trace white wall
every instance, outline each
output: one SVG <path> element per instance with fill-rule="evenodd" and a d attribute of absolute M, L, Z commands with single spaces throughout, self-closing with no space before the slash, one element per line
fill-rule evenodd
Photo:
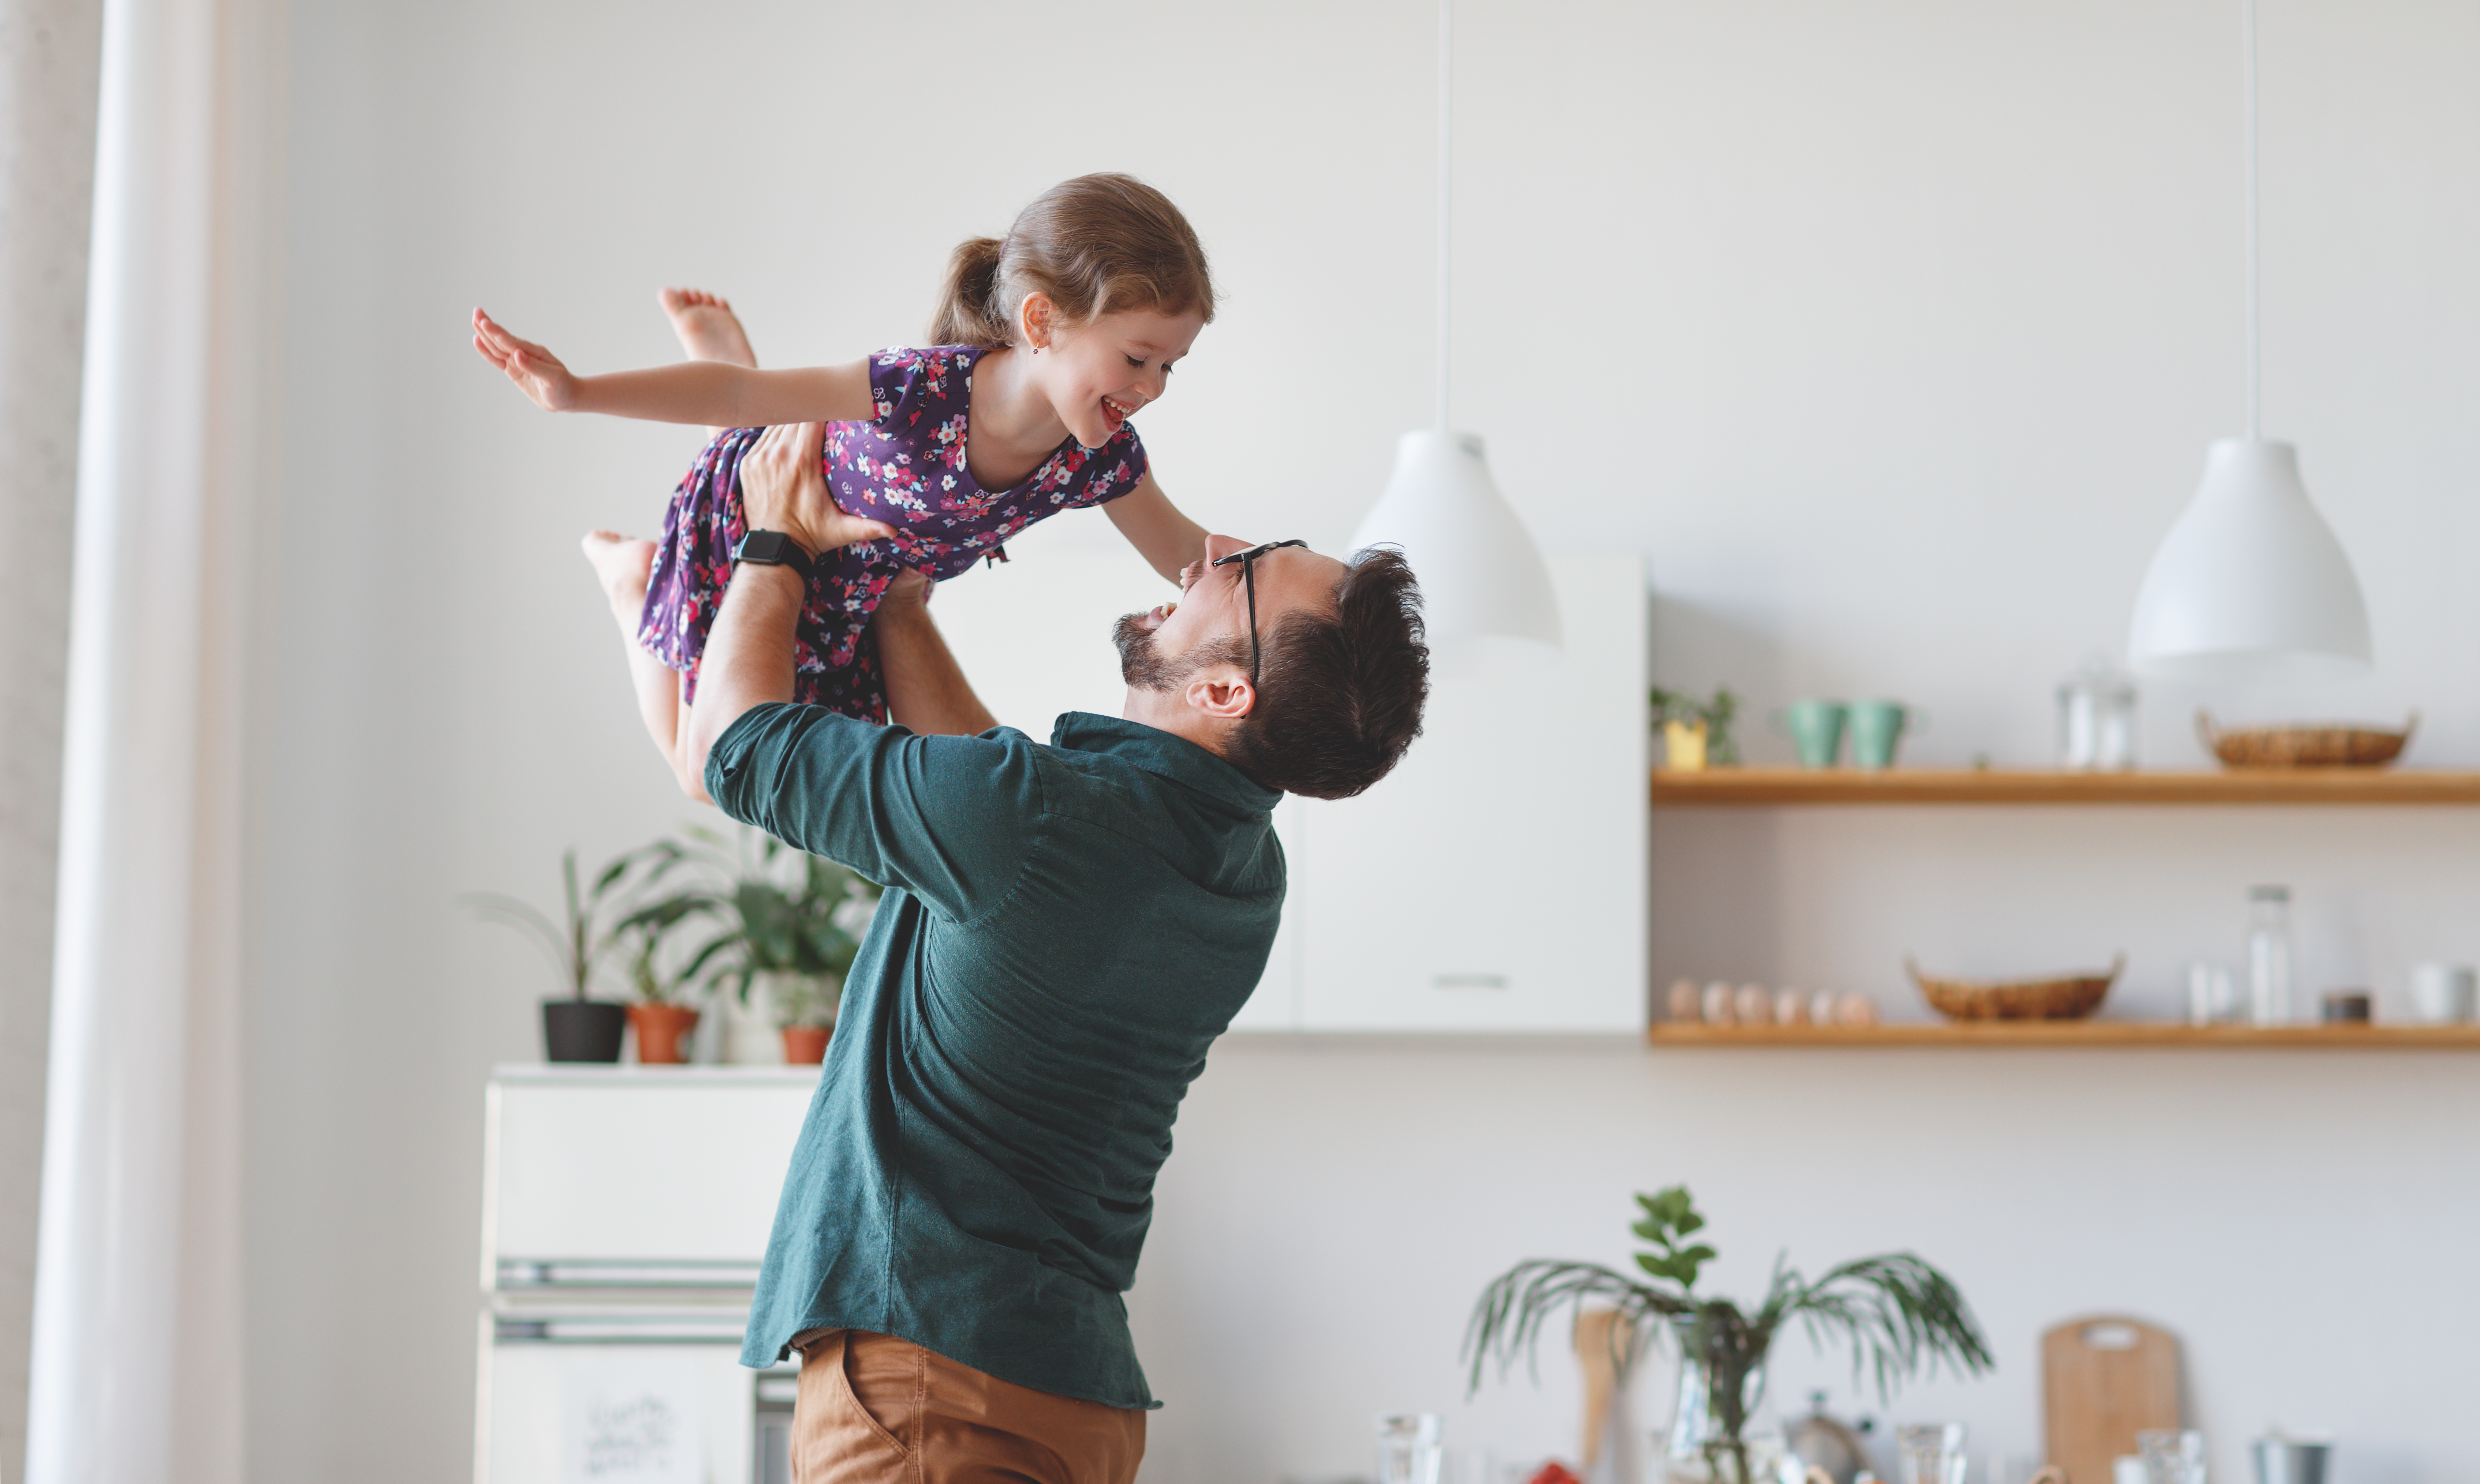
<path fill-rule="evenodd" d="M 286 480 L 254 1018 L 252 1428 L 256 1478 L 452 1478 L 465 1468 L 481 1078 L 491 1061 L 530 1055 L 541 971 L 521 944 L 451 909 L 461 888 L 550 892 L 564 844 L 596 857 L 690 817 L 635 730 L 612 632 L 571 545 L 592 524 L 652 529 L 694 433 L 534 414 L 472 357 L 460 322 L 476 301 L 588 369 L 668 357 L 653 288 L 692 281 L 731 294 L 770 363 L 842 358 L 917 334 L 946 248 L 1069 173 L 1126 167 L 1170 190 L 1214 251 L 1224 313 L 1145 427 L 1166 486 L 1212 528 L 1342 542 L 1430 402 L 1432 8 L 1421 3 L 1145 8 L 300 2 L 292 13 Z M 2145 559 L 2239 412 L 2235 11 L 2226 4 L 1463 4 L 1460 21 L 1457 406 L 1545 540 L 1635 546 L 1653 573 L 1655 673 L 1670 684 L 1735 683 L 1760 710 L 1804 692 L 1897 694 L 1935 713 L 1914 757 L 2042 762 L 2054 678 L 2119 636 Z M 1564 1050 L 1270 1049 L 1227 1052 L 1197 1092 L 1135 1306 L 1161 1389 L 1160 1468 L 1199 1483 L 1356 1465 L 1357 1419 L 1384 1404 L 1449 1403 L 1452 1337 L 1479 1278 L 1528 1252 L 1614 1255 L 1629 1191 L 1690 1178 L 1732 1237 L 1729 1285 L 1779 1244 L 1808 1264 L 1909 1243 L 1951 1263 L 2002 1343 L 2004 1372 L 1917 1399 L 2030 1444 L 2034 1328 L 2092 1304 L 2137 1306 L 2187 1337 L 2199 1420 L 2232 1441 L 2276 1416 L 2342 1429 L 2361 1483 L 2441 1476 L 2461 1464 L 2446 1427 L 2476 1309 L 2453 1236 L 2480 1219 L 2468 1174 L 2469 1069 L 2453 1059 L 1724 1057 Z M 2473 625 L 2475 259 L 2480 259 L 2480 13 L 2446 0 L 2331 7 L 2264 0 L 2267 431 L 2291 438 L 2370 595 L 2382 668 L 2359 686 L 2291 697 L 2148 693 L 2148 761 L 2195 763 L 2184 717 L 2199 699 L 2246 715 L 2424 713 L 2415 762 L 2480 764 L 2480 707 L 2463 652 Z M 2465 814 L 1922 813 L 1657 820 L 1654 970 L 1895 989 L 1900 950 L 1967 970 L 2131 952 L 2131 1004 L 2161 995 L 2183 956 L 2232 948 L 2248 880 L 2294 877 L 2310 985 L 2394 980 L 2410 958 L 2480 952 Z M 1504 1394 L 1484 1403 L 1508 1446 L 1550 1446 L 1563 1401 Z M 1116 538 L 1078 516 L 1018 544 L 1018 560 Z M 1386 1181 L 1435 1196 L 1405 1261 L 1412 1216 Z M 1307 1109 L 1360 1137 L 1306 1148 Z"/>

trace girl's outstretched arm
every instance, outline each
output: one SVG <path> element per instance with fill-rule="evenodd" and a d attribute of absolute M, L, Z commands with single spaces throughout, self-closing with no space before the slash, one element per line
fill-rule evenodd
<path fill-rule="evenodd" d="M 840 366 L 767 371 L 704 360 L 594 376 L 578 376 L 543 346 L 516 338 L 478 308 L 473 319 L 473 342 L 477 350 L 539 405 L 549 410 L 594 412 L 641 420 L 729 427 L 871 419 L 877 415 L 866 358 Z"/>
<path fill-rule="evenodd" d="M 1182 566 L 1200 558 L 1207 531 L 1175 508 L 1149 471 L 1128 494 L 1102 506 L 1118 529 L 1166 580 L 1178 584 Z"/>

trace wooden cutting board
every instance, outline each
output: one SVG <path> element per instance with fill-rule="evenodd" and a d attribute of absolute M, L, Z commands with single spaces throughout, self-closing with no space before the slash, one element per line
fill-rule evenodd
<path fill-rule="evenodd" d="M 2042 1341 L 2048 1462 L 2066 1470 L 2069 1484 L 2111 1484 L 2114 1458 L 2136 1453 L 2135 1434 L 2140 1430 L 2180 1426 L 2178 1341 L 2164 1331 L 2131 1318 L 2090 1315 L 2047 1330 Z"/>

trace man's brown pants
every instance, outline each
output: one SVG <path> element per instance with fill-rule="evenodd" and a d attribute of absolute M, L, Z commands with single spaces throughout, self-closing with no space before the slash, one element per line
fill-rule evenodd
<path fill-rule="evenodd" d="M 803 1354 L 791 1441 L 794 1484 L 1131 1484 L 1144 1449 L 1146 1412 L 1048 1394 L 998 1379 L 900 1339 L 861 1330 L 808 1331 L 793 1342 Z"/>

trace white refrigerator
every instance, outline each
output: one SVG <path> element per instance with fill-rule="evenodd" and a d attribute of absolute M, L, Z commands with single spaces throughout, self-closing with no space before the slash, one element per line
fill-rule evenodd
<path fill-rule="evenodd" d="M 509 1065 L 496 1069 L 487 1089 L 476 1462 L 477 1484 L 788 1484 L 788 1427 L 797 1372 L 789 1365 L 754 1372 L 737 1364 L 751 1293 L 792 1147 L 819 1074 L 815 1067 Z"/>

